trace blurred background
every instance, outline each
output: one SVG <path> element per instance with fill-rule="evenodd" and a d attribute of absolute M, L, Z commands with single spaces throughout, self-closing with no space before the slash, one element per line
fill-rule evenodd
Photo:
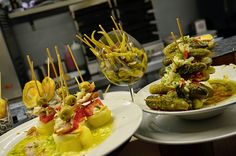
<path fill-rule="evenodd" d="M 227 39 L 231 37 L 230 43 L 235 44 L 235 38 L 231 38 L 236 34 L 236 1 L 232 0 L 216 0 L 214 1 L 206 0 L 108 0 L 0 0 L 0 70 L 2 73 L 2 80 L 3 96 L 9 99 L 12 104 L 11 109 L 15 123 L 26 118 L 25 110 L 21 102 L 22 89 L 27 81 L 31 78 L 30 69 L 27 63 L 26 55 L 30 55 L 34 62 L 34 68 L 38 80 L 42 80 L 47 73 L 47 57 L 46 48 L 50 49 L 53 58 L 57 61 L 54 46 L 58 46 L 59 50 L 67 76 L 67 81 L 71 92 L 75 92 L 78 88 L 74 78 L 77 74 L 76 69 L 68 52 L 64 46 L 70 45 L 83 75 L 86 80 L 95 82 L 98 90 L 104 91 L 109 83 L 100 72 L 96 58 L 89 50 L 87 46 L 83 45 L 75 36 L 77 34 L 91 34 L 93 30 L 99 30 L 98 24 L 101 24 L 108 32 L 114 27 L 110 16 L 112 16 L 118 21 L 120 21 L 125 31 L 132 35 L 142 44 L 148 55 L 148 68 L 144 77 L 134 86 L 135 92 L 145 85 L 155 80 L 159 79 L 159 70 L 162 65 L 162 60 L 163 56 L 162 51 L 163 47 L 172 41 L 170 34 L 171 31 L 178 35 L 178 28 L 176 22 L 176 17 L 180 18 L 181 24 L 185 35 L 189 35 L 194 36 L 209 33 L 213 35 L 217 41 L 224 41 L 224 44 L 229 42 Z M 112 85 L 109 91 L 120 90 L 128 90 L 128 87 L 120 87 Z M 232 46 L 227 52 L 232 51 Z"/>

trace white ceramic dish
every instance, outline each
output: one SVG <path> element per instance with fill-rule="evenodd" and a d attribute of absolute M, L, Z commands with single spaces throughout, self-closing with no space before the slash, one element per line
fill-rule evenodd
<path fill-rule="evenodd" d="M 84 155 L 88 156 L 101 155 L 105 155 L 109 153 L 118 147 L 130 138 L 140 125 L 142 118 L 142 111 L 138 106 L 133 103 L 126 100 L 121 99 L 123 98 L 119 98 L 113 99 L 110 98 L 106 100 L 103 100 L 104 104 L 105 104 L 112 110 L 114 121 L 112 134 L 102 143 L 95 148 L 91 150 L 87 153 Z M 36 124 L 37 118 L 36 118 L 21 125 L 15 128 L 1 136 L 0 137 L 0 154 L 1 156 L 5 156 L 14 146 L 16 144 L 25 137 L 25 131 Z M 115 96 L 119 97 L 119 93 Z"/>
<path fill-rule="evenodd" d="M 187 119 L 201 119 L 211 117 L 223 112 L 227 107 L 233 104 L 235 104 L 236 100 L 236 96 L 233 96 L 230 98 L 221 102 L 220 102 L 216 105 L 196 110 L 180 111 L 163 111 L 153 110 L 149 108 L 146 104 L 144 100 L 146 97 L 150 95 L 149 90 L 150 85 L 157 83 L 161 80 L 159 80 L 154 82 L 153 82 L 140 90 L 135 97 L 135 101 L 145 112 L 152 113 L 160 115 L 173 115 L 181 117 Z M 217 78 L 221 79 L 225 76 L 226 76 L 230 79 L 236 81 L 236 65 L 232 64 L 228 65 L 216 66 L 215 67 L 216 72 L 215 73 L 211 75 L 211 79 Z"/>
<path fill-rule="evenodd" d="M 162 144 L 171 144 L 175 145 L 186 144 L 191 144 L 207 142 L 221 139 L 236 135 L 236 105 L 232 105 L 225 110 L 225 112 L 215 117 L 202 120 L 186 120 L 175 116 L 165 115 L 160 115 L 152 114 L 144 112 L 143 115 L 143 119 L 141 124 L 136 132 L 134 136 L 140 139 L 150 142 Z"/>

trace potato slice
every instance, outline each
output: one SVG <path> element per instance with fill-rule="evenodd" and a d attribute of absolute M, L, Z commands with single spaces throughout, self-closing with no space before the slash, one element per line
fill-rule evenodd
<path fill-rule="evenodd" d="M 47 100 L 48 101 L 49 101 L 54 97 L 55 93 L 55 83 L 53 79 L 49 77 L 45 77 L 42 82 L 42 87 L 45 94 L 44 95 Z"/>
<path fill-rule="evenodd" d="M 63 153 L 64 152 L 80 152 L 82 148 L 81 146 L 79 134 L 81 133 L 70 134 L 60 135 L 58 135 L 54 133 L 53 136 L 54 141 L 56 145 L 56 148 L 57 152 Z"/>
<path fill-rule="evenodd" d="M 24 87 L 23 92 L 23 102 L 28 109 L 30 109 L 36 106 L 37 106 L 37 101 L 40 96 L 44 94 L 41 83 L 38 80 L 37 82 L 36 80 L 37 84 L 40 94 L 39 96 L 39 93 L 38 93 L 35 81 L 33 81 L 34 80 L 27 82 Z"/>
<path fill-rule="evenodd" d="M 0 99 L 0 119 L 1 119 L 7 116 L 7 108 L 6 110 L 7 106 L 7 101 L 1 98 Z"/>
<path fill-rule="evenodd" d="M 111 110 L 109 110 L 105 105 L 102 110 L 101 108 L 101 111 L 97 112 L 91 116 L 89 116 L 87 121 L 88 121 L 89 124 L 96 128 L 101 126 L 107 123 L 112 119 L 112 115 Z"/>
<path fill-rule="evenodd" d="M 85 126 L 81 126 L 80 139 L 81 144 L 83 147 L 84 148 L 89 148 L 93 143 L 93 137 L 91 132 L 89 128 Z"/>

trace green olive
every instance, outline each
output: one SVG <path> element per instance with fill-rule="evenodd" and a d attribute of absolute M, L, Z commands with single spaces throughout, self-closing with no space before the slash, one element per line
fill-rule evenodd
<path fill-rule="evenodd" d="M 63 96 L 66 97 L 68 93 L 67 89 L 65 87 L 61 87 L 57 89 L 57 95 L 61 98 L 63 98 Z"/>
<path fill-rule="evenodd" d="M 73 116 L 73 111 L 71 107 L 72 106 L 64 106 L 61 110 L 59 114 L 59 117 L 64 121 L 70 121 L 70 120 Z"/>
<path fill-rule="evenodd" d="M 37 105 L 43 107 L 48 105 L 48 102 L 46 97 L 40 97 L 37 102 Z"/>
<path fill-rule="evenodd" d="M 73 95 L 70 95 L 66 96 L 66 97 L 64 101 L 65 105 L 68 105 L 73 106 L 76 102 L 76 97 Z"/>

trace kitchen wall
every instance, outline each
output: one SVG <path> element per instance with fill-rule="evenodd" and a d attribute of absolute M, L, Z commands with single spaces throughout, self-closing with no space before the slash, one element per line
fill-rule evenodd
<path fill-rule="evenodd" d="M 176 17 L 179 17 L 181 24 L 182 25 L 184 34 L 188 34 L 190 30 L 189 28 L 190 24 L 199 18 L 199 14 L 197 8 L 196 1 L 198 0 L 153 0 L 153 5 L 156 7 L 155 11 L 157 19 L 160 36 L 163 39 L 168 36 L 169 36 L 171 31 L 173 31 L 176 35 L 178 32 L 178 27 L 176 21 Z"/>
<path fill-rule="evenodd" d="M 76 31 L 74 24 L 69 12 L 65 12 L 67 13 L 62 13 L 55 15 L 50 16 L 34 20 L 33 22 L 34 24 L 35 30 L 33 30 L 29 22 L 19 23 L 21 24 L 15 24 L 13 28 L 18 42 L 21 50 L 25 56 L 29 53 L 34 61 L 34 65 L 40 65 L 44 63 L 45 63 L 47 56 L 46 49 L 47 47 L 53 50 L 55 45 L 57 45 L 62 58 L 64 57 L 64 50 L 65 52 L 64 45 L 67 44 L 71 44 L 74 39 L 75 39 Z M 56 59 L 56 55 L 55 55 L 54 51 L 52 52 L 54 58 Z"/>

